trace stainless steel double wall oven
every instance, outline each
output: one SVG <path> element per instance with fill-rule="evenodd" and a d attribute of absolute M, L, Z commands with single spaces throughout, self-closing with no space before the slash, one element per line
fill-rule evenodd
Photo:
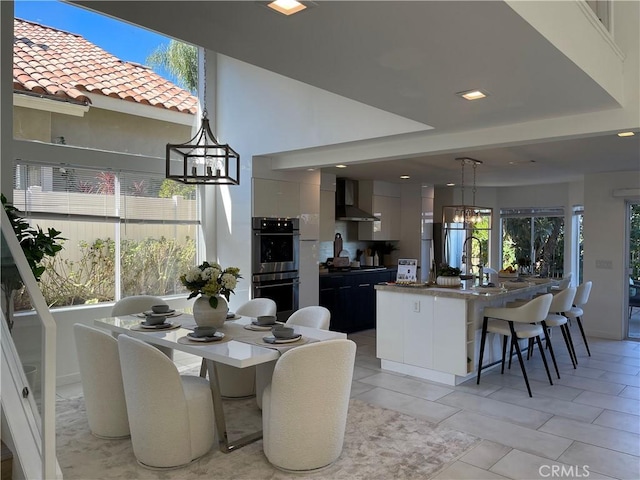
<path fill-rule="evenodd" d="M 252 278 L 253 298 L 271 298 L 276 302 L 278 311 L 277 315 L 279 320 L 284 321 L 298 308 L 299 288 L 299 244 L 300 240 L 299 225 L 299 218 L 276 218 L 254 217 L 252 221 Z"/>

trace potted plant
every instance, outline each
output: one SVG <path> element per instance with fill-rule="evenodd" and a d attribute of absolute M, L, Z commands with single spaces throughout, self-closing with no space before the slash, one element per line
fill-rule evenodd
<path fill-rule="evenodd" d="M 445 286 L 456 287 L 461 285 L 461 278 L 460 280 L 461 269 L 456 267 L 452 267 L 444 262 L 437 270 L 436 284 L 440 286 Z"/>
<path fill-rule="evenodd" d="M 0 199 L 16 236 L 36 280 L 39 281 L 46 268 L 41 263 L 46 256 L 53 257 L 64 247 L 58 242 L 66 240 L 60 236 L 61 232 L 51 227 L 45 233 L 39 226 L 33 227 L 19 215 L 20 211 L 8 202 L 4 194 L 0 194 Z M 13 326 L 13 298 L 14 292 L 23 286 L 22 280 L 12 257 L 2 257 L 2 288 L 4 296 L 4 311 L 10 332 Z M 9 250 L 3 247 L 3 252 Z"/>

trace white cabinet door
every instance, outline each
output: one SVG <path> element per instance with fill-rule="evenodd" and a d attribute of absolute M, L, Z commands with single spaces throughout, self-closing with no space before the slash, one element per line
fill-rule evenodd
<path fill-rule="evenodd" d="M 433 368 L 434 358 L 434 352 L 432 347 L 434 334 L 433 327 L 433 309 L 434 297 L 412 294 L 403 295 L 404 339 L 404 363 L 425 368 Z"/>
<path fill-rule="evenodd" d="M 467 352 L 466 348 L 467 334 L 466 322 L 467 316 L 467 301 L 460 299 L 434 297 L 433 312 L 434 323 L 433 332 L 433 356 L 434 360 L 433 369 L 462 376 L 467 375 Z"/>
<path fill-rule="evenodd" d="M 404 355 L 404 321 L 402 315 L 402 305 L 404 295 L 377 290 L 376 315 L 376 331 L 377 357 L 383 359 L 402 363 Z"/>
<path fill-rule="evenodd" d="M 320 186 L 316 184 L 310 184 L 302 183 L 300 187 L 300 236 L 301 240 L 318 240 L 319 236 L 320 210 Z"/>
<path fill-rule="evenodd" d="M 371 205 L 371 212 L 375 216 L 379 217 L 380 221 L 368 222 L 359 222 L 359 240 L 387 241 L 400 239 L 400 198 L 378 195 L 373 195 Z"/>
<path fill-rule="evenodd" d="M 320 241 L 333 241 L 335 236 L 335 191 L 321 190 L 320 193 L 320 232 L 319 236 Z"/>
<path fill-rule="evenodd" d="M 299 183 L 255 178 L 253 181 L 253 216 L 260 217 L 288 217 L 295 218 L 300 216 L 300 188 Z"/>

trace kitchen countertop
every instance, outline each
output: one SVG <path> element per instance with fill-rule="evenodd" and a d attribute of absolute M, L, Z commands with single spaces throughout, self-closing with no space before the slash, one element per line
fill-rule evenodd
<path fill-rule="evenodd" d="M 463 299 L 468 301 L 472 301 L 494 300 L 508 297 L 515 293 L 524 295 L 539 292 L 542 286 L 550 287 L 557 285 L 558 281 L 550 278 L 533 278 L 521 283 L 521 287 L 514 282 L 510 282 L 510 286 L 507 288 L 494 287 L 485 289 L 481 287 L 455 288 L 451 288 L 421 284 L 410 284 L 406 285 L 394 284 L 379 284 L 374 287 L 377 290 L 389 291 L 401 293 L 408 293 L 431 296 Z"/>
<path fill-rule="evenodd" d="M 351 268 L 343 270 L 320 270 L 320 276 L 332 276 L 355 275 L 369 273 L 378 272 L 395 271 L 397 267 L 386 267 L 382 266 L 380 267 L 369 267 Z"/>

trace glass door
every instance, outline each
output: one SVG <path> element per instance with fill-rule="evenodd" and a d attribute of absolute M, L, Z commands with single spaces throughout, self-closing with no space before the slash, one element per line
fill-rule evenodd
<path fill-rule="evenodd" d="M 628 313 L 628 330 L 627 334 L 628 338 L 640 340 L 640 203 L 628 203 L 628 249 L 629 290 L 627 307 Z"/>

